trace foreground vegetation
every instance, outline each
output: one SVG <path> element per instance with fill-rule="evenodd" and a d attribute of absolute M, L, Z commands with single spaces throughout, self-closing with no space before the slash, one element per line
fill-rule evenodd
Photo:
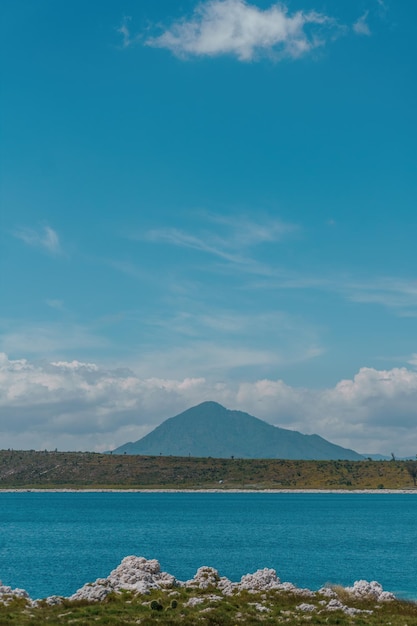
<path fill-rule="evenodd" d="M 412 474 L 413 464 L 417 467 L 417 461 L 301 461 L 266 459 L 228 459 L 119 455 L 76 452 L 24 451 L 2 450 L 0 454 L 0 489 L 63 488 L 167 489 L 365 489 L 413 489 L 416 482 Z"/>
<path fill-rule="evenodd" d="M 175 591 L 155 591 L 148 595 L 135 595 L 129 592 L 111 595 L 101 603 L 73 602 L 65 599 L 62 604 L 49 606 L 44 601 L 34 608 L 21 599 L 12 601 L 8 606 L 0 604 L 0 625 L 35 626 L 46 624 L 53 626 L 72 624 L 79 626 L 138 624 L 147 625 L 155 624 L 193 626 L 197 625 L 220 626 L 266 624 L 285 624 L 289 626 L 304 624 L 320 624 L 370 626 L 417 626 L 417 604 L 399 601 L 381 602 L 377 603 L 373 600 L 354 600 L 342 589 L 338 590 L 338 597 L 341 604 L 367 611 L 349 615 L 341 610 L 330 610 L 326 605 L 328 601 L 319 595 L 306 599 L 292 593 L 271 591 L 256 594 L 241 592 L 229 597 L 219 597 L 217 588 L 203 590 L 180 589 Z"/>

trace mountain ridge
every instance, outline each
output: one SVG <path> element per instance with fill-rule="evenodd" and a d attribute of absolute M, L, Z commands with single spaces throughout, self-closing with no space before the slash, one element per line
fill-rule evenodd
<path fill-rule="evenodd" d="M 151 432 L 135 442 L 128 442 L 112 451 L 113 454 L 127 454 L 229 458 L 273 458 L 309 460 L 360 460 L 364 457 L 353 450 L 347 449 L 332 443 L 317 434 L 306 435 L 299 432 L 274 426 L 260 419 L 242 411 L 228 409 L 213 401 L 206 401 L 165 420 Z"/>

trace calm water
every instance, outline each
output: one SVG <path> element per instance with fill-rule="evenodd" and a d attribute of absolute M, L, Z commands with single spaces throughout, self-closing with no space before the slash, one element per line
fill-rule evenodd
<path fill-rule="evenodd" d="M 52 594 L 69 595 L 86 582 L 105 576 L 126 556 L 132 554 L 158 559 L 163 569 L 184 580 L 192 577 L 199 566 L 209 565 L 236 582 L 243 574 L 265 567 L 274 567 L 281 579 L 314 589 L 327 582 L 351 585 L 357 579 L 379 580 L 384 588 L 406 598 L 417 599 L 417 497 L 405 494 L 179 493 L 0 493 L 0 579 L 6 584 L 25 588 L 32 597 L 44 597 Z"/>

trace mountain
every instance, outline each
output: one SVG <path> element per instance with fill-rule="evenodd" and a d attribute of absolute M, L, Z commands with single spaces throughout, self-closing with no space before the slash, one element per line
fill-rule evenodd
<path fill-rule="evenodd" d="M 233 456 L 239 458 L 270 458 L 320 460 L 362 460 L 362 456 L 352 450 L 333 444 L 317 435 L 305 435 L 298 432 L 277 427 L 241 411 L 229 410 L 215 402 L 204 402 L 166 420 L 150 433 L 134 443 L 130 442 L 123 445 L 114 450 L 113 454 L 125 454 L 204 457 L 229 458 Z"/>

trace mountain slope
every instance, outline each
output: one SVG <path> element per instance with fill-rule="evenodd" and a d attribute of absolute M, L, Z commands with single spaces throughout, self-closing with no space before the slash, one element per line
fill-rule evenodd
<path fill-rule="evenodd" d="M 317 435 L 305 435 L 298 432 L 276 427 L 246 413 L 227 409 L 215 402 L 204 402 L 174 417 L 169 418 L 140 440 L 124 444 L 113 451 L 113 454 L 162 455 L 227 458 L 233 456 L 240 458 L 270 458 L 320 460 L 359 460 L 364 457 L 353 451 L 333 444 Z"/>

